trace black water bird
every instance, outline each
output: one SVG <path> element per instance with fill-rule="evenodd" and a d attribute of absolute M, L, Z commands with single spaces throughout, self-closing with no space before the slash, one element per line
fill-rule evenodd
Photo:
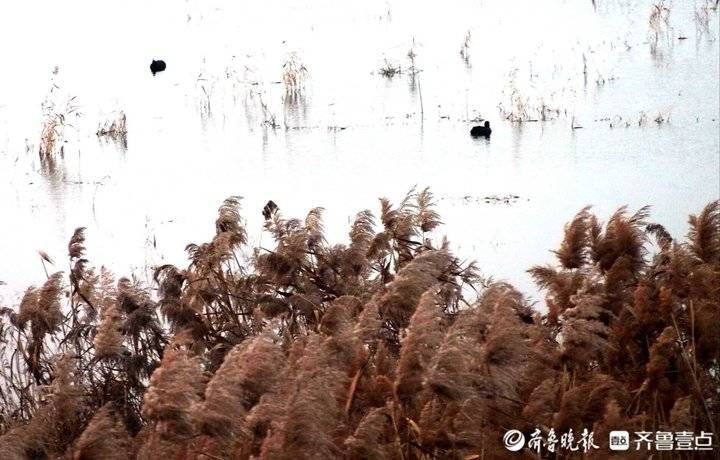
<path fill-rule="evenodd" d="M 264 207 L 262 213 L 265 219 L 266 220 L 270 220 L 273 214 L 277 211 L 278 207 L 271 199 Z"/>
<path fill-rule="evenodd" d="M 489 137 L 491 134 L 492 130 L 491 130 L 489 121 L 485 121 L 484 126 L 474 126 L 471 130 L 470 132 L 471 136 L 476 137 Z"/>
<path fill-rule="evenodd" d="M 150 69 L 153 75 L 157 74 L 156 73 L 164 71 L 166 68 L 166 63 L 162 60 L 152 60 L 152 62 L 150 66 Z"/>

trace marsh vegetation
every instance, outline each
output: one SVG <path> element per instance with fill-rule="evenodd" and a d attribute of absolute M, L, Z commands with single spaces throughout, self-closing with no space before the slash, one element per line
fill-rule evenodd
<path fill-rule="evenodd" d="M 79 108 L 76 102 L 76 97 L 64 94 L 58 80 L 59 68 L 55 67 L 53 71 L 48 93 L 41 105 L 42 113 L 42 122 L 38 152 L 41 162 L 53 161 L 56 156 L 62 156 L 64 152 L 64 144 L 66 140 L 66 128 L 73 128 L 73 119 L 80 116 Z"/>
<path fill-rule="evenodd" d="M 4 458 L 273 458 L 505 458 L 502 436 L 509 426 L 519 429 L 593 430 L 600 441 L 613 429 L 715 431 L 719 423 L 720 283 L 720 207 L 715 201 L 690 218 L 686 239 L 676 240 L 659 224 L 651 223 L 648 209 L 618 209 L 604 224 L 586 207 L 566 225 L 555 263 L 530 267 L 530 273 L 547 295 L 547 311 L 540 313 L 513 286 L 481 276 L 477 266 L 451 253 L 448 242 L 430 238 L 441 223 L 430 191 L 412 192 L 396 205 L 381 198 L 379 213 L 360 211 L 349 229 L 349 243 L 337 244 L 325 240 L 321 208 L 313 208 L 304 219 L 285 218 L 277 206 L 266 211 L 265 230 L 272 238 L 268 246 L 249 247 L 238 197 L 227 198 L 219 209 L 212 240 L 187 246 L 188 266 L 157 266 L 152 286 L 93 267 L 84 245 L 84 229 L 78 229 L 68 244 L 68 272 L 51 273 L 39 287 L 28 287 L 19 305 L 2 309 L 0 388 L 0 455 Z M 591 453 L 591 458 L 605 458 L 605 448 Z"/>
<path fill-rule="evenodd" d="M 127 119 L 125 113 L 122 111 L 118 111 L 111 119 L 107 120 L 97 128 L 96 135 L 101 138 L 107 138 L 119 143 L 125 148 L 127 148 Z"/>

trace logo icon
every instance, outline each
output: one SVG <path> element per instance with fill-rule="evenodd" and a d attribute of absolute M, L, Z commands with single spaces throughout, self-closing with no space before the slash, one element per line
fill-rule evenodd
<path fill-rule="evenodd" d="M 611 431 L 609 435 L 609 449 L 615 451 L 624 451 L 629 449 L 630 436 L 628 431 Z"/>
<path fill-rule="evenodd" d="M 507 450 L 515 452 L 521 450 L 525 444 L 525 437 L 521 431 L 517 430 L 508 430 L 503 437 L 503 442 Z"/>

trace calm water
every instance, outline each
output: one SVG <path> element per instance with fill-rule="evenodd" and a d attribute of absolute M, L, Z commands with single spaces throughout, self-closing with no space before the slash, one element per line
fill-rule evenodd
<path fill-rule="evenodd" d="M 302 217 L 313 206 L 324 206 L 329 240 L 345 240 L 349 222 L 363 208 L 377 209 L 377 197 L 386 196 L 397 203 L 413 185 L 432 187 L 444 224 L 437 236 L 447 234 L 459 256 L 476 259 L 486 274 L 508 280 L 537 298 L 537 293 L 524 270 L 534 264 L 548 262 L 561 239 L 563 224 L 588 203 L 604 218 L 621 205 L 653 207 L 652 217 L 678 237 L 685 234 L 687 217 L 718 196 L 720 187 L 718 19 L 715 10 L 703 10 L 704 1 L 676 2 L 656 32 L 649 25 L 649 1 L 571 1 L 457 2 L 450 8 L 391 1 L 345 2 L 229 2 L 197 0 L 113 3 L 95 0 L 72 2 L 14 2 L 0 7 L 3 73 L 0 77 L 0 281 L 0 301 L 11 301 L 28 283 L 41 283 L 45 276 L 37 251 L 44 250 L 65 270 L 68 239 L 77 226 L 88 226 L 88 255 L 93 264 L 110 266 L 116 273 L 145 275 L 145 267 L 161 263 L 185 264 L 184 245 L 210 239 L 217 207 L 228 195 L 241 195 L 250 237 L 263 241 L 260 209 L 269 198 L 278 203 L 284 215 Z M 60 105 L 71 96 L 81 115 L 68 117 L 63 156 L 52 169 L 41 166 L 37 154 L 44 101 L 55 80 L 54 98 Z M 531 118 L 540 118 L 534 108 L 543 104 L 556 110 L 547 120 L 520 124 L 505 121 L 497 106 L 508 107 L 513 89 L 528 104 Z M 281 67 L 293 52 L 309 71 L 302 96 L 285 99 Z M 96 138 L 98 125 L 119 109 L 127 113 L 128 147 Z M 414 81 L 406 73 L 387 80 L 378 73 L 386 60 L 407 70 L 412 46 L 420 72 Z M 491 140 L 469 138 L 470 118 L 487 118 L 494 128 Z M 153 77 L 147 68 L 153 57 L 167 60 L 168 70 Z M 490 195 L 520 197 L 509 204 L 484 201 Z M 261 101 L 281 126 L 267 128 Z M 469 30 L 469 59 L 465 63 L 459 52 Z M 671 117 L 669 123 L 652 122 L 658 114 Z M 643 111 L 649 120 L 638 126 Z"/>

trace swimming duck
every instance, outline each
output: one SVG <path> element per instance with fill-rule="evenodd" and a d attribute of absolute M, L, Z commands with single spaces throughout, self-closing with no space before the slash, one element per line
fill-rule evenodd
<path fill-rule="evenodd" d="M 153 75 L 157 74 L 156 73 L 164 71 L 166 68 L 166 63 L 162 60 L 152 60 L 152 62 L 150 66 L 150 69 Z"/>
<path fill-rule="evenodd" d="M 491 134 L 492 130 L 491 130 L 489 121 L 485 121 L 484 126 L 474 126 L 471 130 L 470 132 L 471 136 L 476 137 L 489 137 Z"/>

